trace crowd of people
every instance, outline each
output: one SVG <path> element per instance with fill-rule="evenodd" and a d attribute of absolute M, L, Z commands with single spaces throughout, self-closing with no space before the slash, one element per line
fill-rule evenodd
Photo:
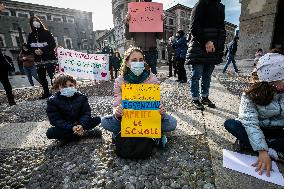
<path fill-rule="evenodd" d="M 157 46 L 156 39 L 161 39 L 164 33 L 157 33 L 129 32 L 129 27 L 130 14 L 127 14 L 125 21 L 126 30 L 125 37 L 134 41 L 134 46 L 126 50 L 122 58 L 119 53 L 107 48 L 102 49 L 102 53 L 110 54 L 109 62 L 111 79 L 116 78 L 114 84 L 114 91 L 113 114 L 103 117 L 91 117 L 91 110 L 87 97 L 79 92 L 76 88 L 76 80 L 71 76 L 64 74 L 59 74 L 53 79 L 56 60 L 54 49 L 56 45 L 52 35 L 37 17 L 30 17 L 31 34 L 30 32 L 27 44 L 23 44 L 21 52 L 19 56 L 31 85 L 33 85 L 32 77 L 40 82 L 44 92 L 41 98 L 47 98 L 47 114 L 50 122 L 53 127 L 48 129 L 46 136 L 51 139 L 70 139 L 91 136 L 97 137 L 101 136 L 101 131 L 94 127 L 100 124 L 105 129 L 112 132 L 114 137 L 120 133 L 123 110 L 121 103 L 122 84 L 126 83 L 137 84 L 145 83 L 150 84 L 159 84 L 157 77 Z M 284 104 L 284 57 L 279 50 L 264 54 L 260 48 L 256 54 L 255 73 L 257 77 L 251 87 L 245 91 L 241 99 L 238 119 L 228 119 L 223 125 L 229 132 L 236 137 L 239 145 L 242 149 L 250 149 L 258 153 L 258 160 L 254 165 L 259 174 L 265 172 L 269 176 L 271 169 L 271 158 L 284 161 L 284 114 L 283 110 Z M 213 108 L 217 106 L 209 99 L 211 78 L 215 65 L 223 63 L 224 47 L 226 35 L 225 30 L 225 14 L 224 5 L 218 0 L 199 0 L 194 7 L 191 14 L 190 34 L 187 38 L 183 30 L 179 30 L 175 37 L 171 37 L 168 42 L 169 70 L 169 77 L 177 75 L 179 82 L 186 83 L 188 79 L 184 65 L 191 64 L 192 74 L 190 79 L 191 103 L 197 110 L 204 110 L 206 106 Z M 5 69 L 1 69 L 0 79 L 5 88 L 10 105 L 15 104 L 11 86 L 8 79 L 8 71 L 10 67 L 2 53 L 0 53 L 1 63 Z M 172 116 L 166 113 L 165 105 L 161 104 L 159 108 L 161 119 L 162 134 L 176 129 L 177 122 Z M 227 45 L 227 62 L 222 72 L 225 73 L 228 67 L 232 62 L 236 73 L 240 72 L 236 65 L 235 57 L 237 49 L 238 36 L 233 41 Z M 46 72 L 53 81 L 53 87 L 57 92 L 51 96 L 46 77 Z M 160 19 L 164 20 L 164 14 Z"/>

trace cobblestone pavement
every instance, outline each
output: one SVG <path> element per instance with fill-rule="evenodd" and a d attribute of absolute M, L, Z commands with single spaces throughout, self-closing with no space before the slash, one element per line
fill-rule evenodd
<path fill-rule="evenodd" d="M 16 89 L 17 106 L 9 107 L 4 99 L 4 92 L 0 92 L 0 164 L 0 188 L 127 188 L 203 188 L 207 189 L 220 188 L 281 188 L 279 187 L 227 169 L 222 167 L 222 148 L 232 150 L 234 138 L 223 129 L 223 122 L 228 118 L 235 118 L 237 114 L 239 99 L 243 89 L 248 86 L 246 78 L 251 68 L 246 61 L 239 63 L 242 71 L 240 75 L 226 74 L 220 74 L 223 65 L 216 66 L 211 88 L 210 97 L 217 105 L 216 109 L 207 109 L 203 112 L 195 110 L 190 106 L 190 96 L 188 84 L 180 84 L 175 82 L 175 78 L 166 78 L 166 67 L 160 68 L 159 78 L 162 82 L 161 87 L 163 101 L 167 108 L 168 112 L 178 120 L 178 126 L 175 132 L 168 135 L 168 147 L 164 149 L 156 149 L 153 156 L 146 160 L 131 161 L 117 158 L 114 154 L 110 134 L 104 130 L 102 139 L 84 139 L 63 145 L 55 141 L 46 139 L 45 132 L 49 125 L 45 112 L 46 103 L 42 100 L 37 100 L 40 94 L 40 88 L 26 89 Z M 80 90 L 88 95 L 92 110 L 92 114 L 104 116 L 111 113 L 113 82 L 102 82 L 94 85 L 90 83 L 81 84 Z"/>

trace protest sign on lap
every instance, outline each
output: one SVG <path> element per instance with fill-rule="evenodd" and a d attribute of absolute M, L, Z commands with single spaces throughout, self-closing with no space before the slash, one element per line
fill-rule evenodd
<path fill-rule="evenodd" d="M 157 138 L 161 138 L 161 116 L 159 111 L 160 101 L 160 86 L 155 84 L 124 84 L 122 87 L 122 106 L 124 111 L 121 124 L 121 137 L 140 137 Z"/>
<path fill-rule="evenodd" d="M 105 54 L 90 54 L 79 52 L 72 50 L 62 48 L 58 48 L 57 51 L 59 67 L 60 72 L 63 72 L 71 75 L 74 77 L 85 79 L 98 80 L 109 80 L 109 55 Z"/>

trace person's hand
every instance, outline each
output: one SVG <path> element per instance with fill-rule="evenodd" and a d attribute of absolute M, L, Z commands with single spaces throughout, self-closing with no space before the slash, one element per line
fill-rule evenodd
<path fill-rule="evenodd" d="M 74 134 L 76 134 L 80 136 L 82 136 L 84 132 L 84 130 L 82 126 L 83 125 L 78 125 L 73 127 Z"/>
<path fill-rule="evenodd" d="M 215 52 L 215 47 L 213 42 L 212 41 L 208 41 L 205 45 L 206 49 L 206 52 L 209 53 Z"/>
<path fill-rule="evenodd" d="M 4 4 L 0 4 L 0 12 L 6 9 L 6 6 Z"/>
<path fill-rule="evenodd" d="M 115 117 L 117 118 L 121 118 L 123 115 L 123 109 L 121 105 L 120 105 L 116 107 L 115 108 Z"/>
<path fill-rule="evenodd" d="M 159 111 L 163 119 L 163 117 L 164 117 L 166 113 L 166 109 L 164 105 L 160 104 L 159 108 L 161 109 Z"/>
<path fill-rule="evenodd" d="M 127 12 L 126 19 L 125 18 L 127 24 L 128 23 L 129 23 L 131 19 L 131 15 Z"/>
<path fill-rule="evenodd" d="M 35 54 L 40 56 L 41 54 L 42 56 L 43 52 L 41 49 L 36 49 L 35 52 Z"/>
<path fill-rule="evenodd" d="M 270 172 L 272 169 L 272 162 L 270 157 L 267 151 L 259 151 L 259 156 L 257 162 L 256 162 L 251 166 L 256 167 L 255 171 L 259 173 L 259 175 L 263 175 L 262 174 L 266 169 L 266 176 L 268 177 L 270 176 Z"/>
<path fill-rule="evenodd" d="M 161 18 L 162 21 L 165 21 L 166 17 L 164 13 L 162 13 Z"/>
<path fill-rule="evenodd" d="M 26 57 L 21 58 L 24 60 L 26 60 Z"/>

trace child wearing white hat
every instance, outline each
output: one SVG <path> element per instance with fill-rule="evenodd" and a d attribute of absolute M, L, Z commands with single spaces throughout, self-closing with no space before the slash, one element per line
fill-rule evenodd
<path fill-rule="evenodd" d="M 270 173 L 272 164 L 271 159 L 275 159 L 277 161 L 284 161 L 284 56 L 278 53 L 268 53 L 259 59 L 256 69 L 259 80 L 243 93 L 239 109 L 239 114 L 237 119 L 229 119 L 225 121 L 224 126 L 230 133 L 236 137 L 241 149 L 249 148 L 258 153 L 258 161 L 253 164 L 260 175 L 265 171 L 267 176 L 270 176 Z"/>

